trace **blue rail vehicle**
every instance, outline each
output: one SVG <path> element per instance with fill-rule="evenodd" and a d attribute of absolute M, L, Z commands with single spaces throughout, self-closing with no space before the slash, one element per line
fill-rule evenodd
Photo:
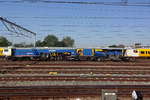
<path fill-rule="evenodd" d="M 88 48 L 82 48 L 80 49 L 76 49 L 76 55 L 78 56 L 76 56 L 78 60 L 98 60 L 106 58 L 105 57 L 105 55 L 102 49 L 98 49 Z"/>
<path fill-rule="evenodd" d="M 12 54 L 11 59 L 14 60 L 39 60 L 48 58 L 49 54 L 48 56 L 49 52 L 49 49 L 45 48 L 37 48 L 39 49 L 35 48 L 15 48 L 13 49 L 12 50 Z"/>
<path fill-rule="evenodd" d="M 50 58 L 48 59 L 53 60 L 73 60 L 75 58 L 76 54 L 76 49 L 72 48 L 50 48 L 49 51 L 49 56 Z"/>
<path fill-rule="evenodd" d="M 110 48 L 108 49 L 103 49 L 103 51 L 105 54 L 106 58 L 113 61 L 117 61 L 122 60 L 123 56 L 123 49 L 121 48 Z"/>

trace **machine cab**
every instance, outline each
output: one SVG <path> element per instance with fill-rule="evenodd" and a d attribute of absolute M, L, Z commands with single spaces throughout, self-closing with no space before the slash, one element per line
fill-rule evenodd
<path fill-rule="evenodd" d="M 125 54 L 124 56 L 127 57 L 138 57 L 139 56 L 139 52 L 138 49 L 126 49 Z"/>
<path fill-rule="evenodd" d="M 15 49 L 11 48 L 7 47 L 9 48 L 4 48 L 3 55 L 7 57 L 12 56 L 13 56 L 13 52 L 14 50 Z"/>
<path fill-rule="evenodd" d="M 0 57 L 3 56 L 3 52 L 4 48 L 0 48 Z"/>

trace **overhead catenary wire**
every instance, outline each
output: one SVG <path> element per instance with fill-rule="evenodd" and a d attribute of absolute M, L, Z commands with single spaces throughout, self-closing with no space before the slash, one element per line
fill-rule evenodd
<path fill-rule="evenodd" d="M 132 29 L 130 32 L 132 31 L 135 35 L 135 33 L 140 33 L 141 30 L 149 27 L 150 25 L 150 24 L 143 22 L 148 22 L 149 18 L 150 19 L 147 15 L 147 17 L 133 17 L 127 16 L 126 18 L 125 14 L 122 18 L 121 16 L 117 17 L 117 15 L 111 16 L 110 17 L 106 16 L 81 16 L 83 15 L 70 16 L 64 15 L 66 16 L 49 16 L 52 14 L 45 14 L 45 16 L 36 15 L 30 16 L 31 15 L 25 16 L 21 16 L 23 14 L 20 14 L 20 16 L 9 16 L 7 17 L 6 15 L 6 18 L 15 19 L 19 23 L 27 24 L 28 21 L 30 25 L 25 25 L 29 27 L 29 26 L 33 29 L 40 26 L 41 29 L 37 30 L 40 31 L 42 35 L 43 34 L 47 33 L 51 34 L 56 34 L 61 32 L 65 34 L 65 33 L 68 34 L 72 32 L 66 31 L 66 28 L 71 28 L 70 31 L 72 30 L 72 31 L 76 30 L 77 31 L 72 33 L 77 33 L 77 32 L 81 33 L 88 32 L 93 33 L 96 31 L 94 30 L 99 30 L 99 34 L 101 32 L 106 33 L 112 33 L 110 32 L 117 33 L 123 33 L 127 32 L 126 29 L 122 29 L 125 27 L 131 27 Z M 79 10 L 82 8 L 83 8 L 85 11 L 87 7 L 87 12 L 89 8 L 91 11 L 94 11 L 93 9 L 96 9 L 97 11 L 101 12 L 99 8 L 104 7 L 98 5 L 104 5 L 102 4 L 84 4 L 83 7 L 82 4 L 78 9 L 77 7 L 79 6 L 65 6 L 65 11 L 67 10 L 71 10 L 76 9 L 74 10 Z M 146 10 L 145 10 L 144 6 L 143 9 L 138 9 L 141 7 L 126 7 L 127 6 L 132 3 L 128 2 L 128 4 L 124 5 L 125 7 L 119 7 L 120 8 L 113 11 L 116 12 L 123 12 L 127 10 L 128 13 L 130 11 L 130 15 L 131 13 L 135 11 L 139 13 L 144 11 L 147 12 L 143 14 L 149 13 L 148 7 Z M 121 25 L 117 23 L 113 24 L 109 23 L 105 24 L 100 22 L 103 22 L 100 20 L 104 20 L 105 22 L 105 18 L 107 20 L 115 20 L 122 19 L 120 20 L 138 21 L 138 23 L 137 24 L 133 24 L 135 23 Z M 31 4 L 30 0 L 25 0 L 22 2 L 23 0 L 14 0 L 10 2 L 10 0 L 6 0 L 9 4 L 10 5 L 14 5 L 9 3 L 27 3 L 25 4 L 28 6 Z M 40 4 L 48 7 L 52 7 L 48 5 L 54 3 L 50 3 L 42 2 L 45 0 L 31 0 L 33 1 L 32 3 L 39 3 L 40 1 Z M 58 7 L 59 9 L 63 8 L 64 5 L 69 4 L 73 4 L 80 5 L 78 2 L 78 4 L 73 2 L 74 3 L 61 3 L 57 2 L 57 4 L 62 4 L 63 6 Z M 148 1 L 147 4 L 143 1 L 140 2 L 135 3 L 133 2 L 132 4 L 149 5 Z M 110 12 L 114 10 L 108 8 L 106 9 L 107 8 L 103 9 L 103 12 Z M 103 31 L 103 27 L 110 28 L 110 27 L 114 29 L 107 31 Z M 86 31 L 78 30 L 79 27 L 86 28 L 84 27 L 88 28 Z M 56 23 L 62 20 L 65 20 L 63 19 L 68 20 L 64 23 Z M 57 19 L 52 22 L 57 21 L 57 22 L 55 23 L 51 23 L 51 18 L 52 20 L 55 19 Z M 75 20 L 77 20 L 77 22 L 71 21 L 69 21 L 70 19 Z M 120 2 L 116 2 L 118 3 L 118 5 L 114 5 L 114 3 L 113 2 L 113 6 L 117 6 L 119 5 Z M 37 6 L 36 4 L 32 4 L 34 5 L 30 5 L 33 7 Z M 33 23 L 35 22 L 39 23 L 38 22 L 40 21 L 41 23 L 37 24 Z M 125 9 L 123 8 L 133 8 L 135 9 Z M 99 6 L 97 10 L 97 8 L 91 8 L 93 7 L 96 7 Z M 123 1 L 125 2 L 126 0 L 119 1 L 123 2 Z M 148 30 L 143 30 L 146 31 L 148 34 Z M 87 1 L 85 0 L 79 0 L 82 1 Z M 69 2 L 73 0 L 68 0 Z M 89 7 L 85 6 L 84 5 L 88 5 L 88 6 Z M 96 20 L 98 22 L 93 22 Z M 62 0 L 63 1 L 68 1 L 66 0 Z M 93 1 L 91 0 L 91 2 L 94 2 L 94 0 Z M 47 1 L 51 1 L 51 0 L 47 0 Z M 93 6 L 90 8 L 89 6 L 90 6 Z M 50 23 L 46 23 L 49 21 Z M 32 22 L 34 22 L 31 24 L 30 22 Z M 121 28 L 121 30 L 117 30 Z M 54 28 L 59 27 L 56 29 Z M 56 1 L 56 0 L 54 0 L 52 1 Z M 109 3 L 111 2 L 109 1 L 108 1 Z M 69 8 L 73 7 L 72 8 L 72 9 Z M 24 22 L 22 21 L 26 21 L 26 22 Z M 133 30 L 134 27 L 135 30 Z M 51 30 L 52 28 L 53 30 L 53 31 Z M 61 1 L 59 0 L 57 0 L 58 1 Z M 15 1 L 17 2 L 12 2 Z M 18 4 L 13 4 L 16 5 Z M 122 3 L 121 5 L 123 6 Z M 14 15 L 16 14 L 11 14 Z M 122 35 L 117 35 L 120 36 Z M 101 37 L 103 38 L 102 35 Z M 110 0 L 112 1 L 114 0 Z M 140 5 L 136 5 L 138 6 Z M 113 7 L 115 8 L 117 7 Z M 56 10 L 58 10 L 57 8 Z M 29 20 L 27 21 L 25 20 Z M 63 29 L 64 27 L 64 31 Z M 107 36 L 106 38 L 108 38 Z M 75 1 L 77 0 L 74 0 Z M 87 20 L 89 21 L 86 21 Z M 136 27 L 137 26 L 139 27 Z M 92 31 L 93 30 L 95 31 Z M 132 12 L 131 11 L 132 10 Z"/>
<path fill-rule="evenodd" d="M 23 27 L 12 22 L 5 19 L 1 17 L 0 18 L 0 19 L 2 22 L 7 23 L 21 29 L 34 35 L 35 35 L 37 34 Z M 5 25 L 6 25 L 7 24 L 5 24 Z M 8 26 L 7 25 L 7 27 L 8 27 Z"/>
<path fill-rule="evenodd" d="M 129 17 L 127 16 L 119 17 L 115 16 L 117 17 L 113 16 L 115 17 L 100 16 L 52 16 L 54 17 L 46 16 L 35 16 L 31 17 L 33 16 L 29 17 L 23 17 L 19 16 L 21 17 L 17 16 L 7 16 L 7 18 L 14 18 L 21 19 L 19 18 L 26 19 L 32 19 L 30 20 L 35 19 L 44 19 L 42 20 L 51 19 L 130 19 L 134 20 L 143 19 L 150 19 L 150 17 Z"/>
<path fill-rule="evenodd" d="M 8 31 L 15 33 L 18 35 L 21 35 L 27 37 L 31 37 L 32 34 L 35 38 L 35 42 L 36 42 L 36 33 L 33 32 L 25 28 L 10 21 L 1 17 L 0 16 L 0 21 L 1 21 Z M 36 43 L 34 43 L 34 44 L 35 44 Z"/>
<path fill-rule="evenodd" d="M 3 3 L 26 3 L 24 2 L 33 3 L 38 3 L 39 2 L 43 3 L 47 3 L 51 4 L 49 3 L 64 4 L 78 4 L 82 5 L 80 4 L 85 5 L 105 5 L 120 6 L 141 6 L 150 7 L 150 3 L 142 2 L 138 2 L 130 3 L 129 0 L 122 0 L 115 2 L 111 2 L 101 1 L 97 2 L 91 1 L 75 1 L 67 0 L 69 1 L 65 0 L 15 0 L 11 1 L 7 0 L 1 0 L 0 2 Z"/>

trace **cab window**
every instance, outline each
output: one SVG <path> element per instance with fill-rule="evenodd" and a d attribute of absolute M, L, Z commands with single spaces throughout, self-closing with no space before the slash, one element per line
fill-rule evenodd
<path fill-rule="evenodd" d="M 150 54 L 150 51 L 148 51 L 148 54 Z"/>
<path fill-rule="evenodd" d="M 145 52 L 143 51 L 141 51 L 141 54 L 145 54 Z"/>
<path fill-rule="evenodd" d="M 8 52 L 8 49 L 5 49 L 4 52 Z"/>
<path fill-rule="evenodd" d="M 136 50 L 132 51 L 135 53 L 138 53 L 138 51 Z"/>

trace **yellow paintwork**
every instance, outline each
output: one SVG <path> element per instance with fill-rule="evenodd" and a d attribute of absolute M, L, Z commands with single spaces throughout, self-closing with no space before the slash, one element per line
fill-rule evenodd
<path fill-rule="evenodd" d="M 79 49 L 76 50 L 77 55 L 79 51 L 81 51 L 80 54 L 80 56 L 83 56 L 83 48 Z"/>
<path fill-rule="evenodd" d="M 146 49 L 142 48 L 144 49 L 137 49 L 139 52 L 139 57 L 150 57 L 150 49 Z M 144 54 L 141 54 L 141 51 L 144 51 Z"/>
<path fill-rule="evenodd" d="M 56 56 L 56 53 L 52 53 L 53 56 Z"/>
<path fill-rule="evenodd" d="M 95 49 L 95 51 L 104 51 L 101 49 Z"/>
<path fill-rule="evenodd" d="M 95 52 L 93 52 L 93 57 L 94 55 L 94 54 L 97 50 L 98 51 L 102 52 L 104 50 L 102 49 L 95 49 Z"/>
<path fill-rule="evenodd" d="M 89 72 L 89 74 L 93 75 L 94 73 L 93 72 Z"/>
<path fill-rule="evenodd" d="M 93 57 L 96 51 L 98 51 L 102 52 L 104 50 L 102 49 L 93 49 Z"/>
<path fill-rule="evenodd" d="M 126 51 L 125 49 L 122 49 L 122 55 L 123 57 Z"/>
<path fill-rule="evenodd" d="M 67 52 L 64 52 L 64 54 L 67 54 Z"/>
<path fill-rule="evenodd" d="M 85 49 L 81 48 L 80 49 L 76 49 L 76 53 L 78 54 L 80 50 L 80 56 L 83 56 L 83 50 Z M 95 50 L 96 49 L 92 49 L 92 56 L 94 56 Z M 102 51 L 102 49 L 97 49 L 97 51 Z"/>
<path fill-rule="evenodd" d="M 0 48 L 0 56 L 3 56 L 3 52 L 4 48 Z"/>
<path fill-rule="evenodd" d="M 64 52 L 64 54 L 70 56 L 72 54 L 69 52 Z"/>
<path fill-rule="evenodd" d="M 95 49 L 92 49 L 92 55 L 93 57 L 95 53 Z"/>
<path fill-rule="evenodd" d="M 55 72 L 49 72 L 50 75 L 57 75 L 59 73 Z"/>

